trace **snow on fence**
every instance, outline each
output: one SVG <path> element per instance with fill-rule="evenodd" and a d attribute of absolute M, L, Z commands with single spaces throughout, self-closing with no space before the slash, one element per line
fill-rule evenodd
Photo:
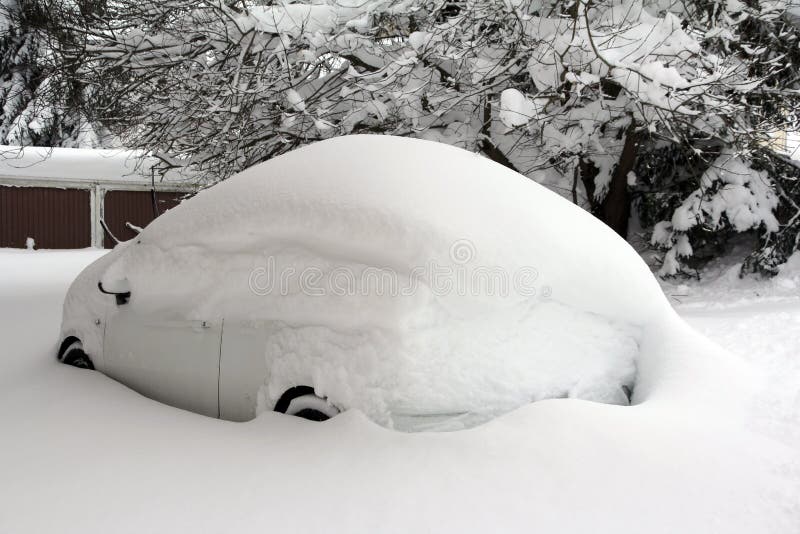
<path fill-rule="evenodd" d="M 196 190 L 195 183 L 187 176 L 173 170 L 163 175 L 154 171 L 155 159 L 134 151 L 30 147 L 0 147 L 0 247 L 72 248 L 113 246 L 113 241 L 101 225 L 104 221 L 116 237 L 126 239 L 134 235 L 134 227 L 146 225 L 161 212 L 175 205 L 186 194 Z"/>

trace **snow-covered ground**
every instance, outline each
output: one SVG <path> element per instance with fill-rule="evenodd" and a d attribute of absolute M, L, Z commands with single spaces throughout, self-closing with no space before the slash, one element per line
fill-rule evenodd
<path fill-rule="evenodd" d="M 681 315 L 698 330 L 729 350 L 743 357 L 760 373 L 760 387 L 754 420 L 760 429 L 800 451 L 800 253 L 795 253 L 774 278 L 766 280 L 755 277 L 739 278 L 741 251 L 735 249 L 730 255 L 711 263 L 701 274 L 700 280 L 685 280 L 661 283 L 665 292 Z M 800 522 L 796 530 L 800 533 Z"/>
<path fill-rule="evenodd" d="M 458 432 L 406 434 L 384 429 L 354 410 L 321 424 L 268 413 L 249 423 L 233 423 L 207 418 L 154 402 L 102 375 L 57 364 L 53 357 L 66 287 L 76 274 L 103 251 L 36 252 L 0 250 L 0 507 L 0 532 L 373 532 L 732 533 L 796 534 L 800 532 L 800 341 L 800 266 L 793 263 L 778 278 L 768 282 L 740 281 L 722 272 L 703 283 L 666 285 L 664 289 L 683 316 L 699 330 L 752 363 L 760 391 L 748 434 L 692 413 L 602 405 L 566 399 L 533 403 L 480 427 Z"/>

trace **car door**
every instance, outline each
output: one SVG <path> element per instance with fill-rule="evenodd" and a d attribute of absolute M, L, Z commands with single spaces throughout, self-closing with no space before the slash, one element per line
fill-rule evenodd
<path fill-rule="evenodd" d="M 222 320 L 213 321 L 168 319 L 138 312 L 130 303 L 111 305 L 107 318 L 104 345 L 104 360 L 107 374 L 146 396 L 170 405 L 213 417 L 219 417 L 218 387 Z"/>
<path fill-rule="evenodd" d="M 257 415 L 259 396 L 262 388 L 268 380 L 268 367 L 266 359 L 266 351 L 268 340 L 272 331 L 272 322 L 262 321 L 227 320 L 225 324 L 222 342 L 219 383 L 220 417 L 227 420 L 238 421 L 252 420 Z"/>

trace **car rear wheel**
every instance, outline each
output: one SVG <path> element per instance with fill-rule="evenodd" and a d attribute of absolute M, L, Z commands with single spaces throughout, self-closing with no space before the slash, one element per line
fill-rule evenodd
<path fill-rule="evenodd" d="M 94 370 L 94 366 L 90 357 L 84 352 L 82 344 L 80 341 L 75 341 L 66 348 L 62 359 L 62 363 L 84 369 Z"/>
<path fill-rule="evenodd" d="M 313 393 L 313 388 L 306 386 L 297 386 L 287 391 L 278 402 L 275 407 L 275 411 L 302 418 L 313 421 L 325 421 L 338 414 L 339 410 L 325 399 L 320 397 Z"/>

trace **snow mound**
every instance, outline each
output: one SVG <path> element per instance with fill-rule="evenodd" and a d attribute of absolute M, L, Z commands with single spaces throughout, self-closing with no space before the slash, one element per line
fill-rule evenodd
<path fill-rule="evenodd" d="M 469 414 L 468 426 L 535 400 L 561 396 L 626 405 L 622 386 L 637 385 L 633 400 L 640 401 L 669 385 L 683 387 L 675 381 L 661 381 L 648 373 L 671 367 L 654 359 L 667 357 L 656 333 L 673 314 L 654 277 L 634 249 L 583 210 L 526 178 L 478 155 L 433 142 L 385 136 L 347 136 L 316 143 L 254 167 L 199 194 L 157 219 L 104 270 L 104 285 L 126 278 L 132 291 L 131 305 L 149 313 L 198 319 L 265 321 L 271 330 L 265 353 L 271 373 L 261 392 L 265 410 L 289 387 L 306 383 L 341 408 L 359 408 L 378 423 L 396 427 L 403 415 Z"/>

